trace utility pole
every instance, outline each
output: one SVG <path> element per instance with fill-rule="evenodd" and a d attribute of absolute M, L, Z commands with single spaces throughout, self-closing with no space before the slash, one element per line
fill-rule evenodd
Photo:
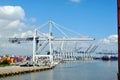
<path fill-rule="evenodd" d="M 118 20 L 118 80 L 120 80 L 120 0 L 118 0 L 117 3 L 117 8 Z"/>

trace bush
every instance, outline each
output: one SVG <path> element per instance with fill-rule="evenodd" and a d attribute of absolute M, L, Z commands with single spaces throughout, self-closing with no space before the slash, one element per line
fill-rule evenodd
<path fill-rule="evenodd" d="M 3 60 L 5 61 L 0 62 L 0 66 L 9 66 L 10 64 L 7 60 Z"/>

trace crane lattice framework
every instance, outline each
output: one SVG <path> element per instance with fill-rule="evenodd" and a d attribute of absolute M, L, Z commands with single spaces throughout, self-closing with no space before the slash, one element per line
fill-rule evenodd
<path fill-rule="evenodd" d="M 70 37 L 60 28 L 66 29 L 68 29 L 64 27 L 58 24 L 51 20 L 49 21 L 47 23 L 43 24 L 35 29 L 34 31 L 34 35 L 33 33 L 32 37 L 20 38 L 9 38 L 9 41 L 13 43 L 20 43 L 26 41 L 32 41 L 33 43 L 33 62 L 37 61 L 36 60 L 35 57 L 39 55 L 40 55 L 41 51 L 47 46 L 45 45 L 49 45 L 49 55 L 53 55 L 53 51 L 52 46 L 54 45 L 51 45 L 55 42 L 59 41 L 63 42 L 67 41 L 65 42 L 72 41 L 92 41 L 96 39 L 89 37 Z M 61 31 L 62 36 L 63 34 L 64 36 L 63 38 L 52 36 L 55 34 L 52 32 L 53 28 L 54 26 L 60 33 Z M 42 34 L 41 29 L 45 27 L 47 25 L 49 26 L 49 30 L 48 33 L 43 33 Z M 73 31 L 69 29 L 68 30 L 68 31 L 76 33 L 76 32 Z M 40 42 L 43 41 L 43 43 L 41 46 Z M 53 61 L 52 59 L 51 61 Z"/>

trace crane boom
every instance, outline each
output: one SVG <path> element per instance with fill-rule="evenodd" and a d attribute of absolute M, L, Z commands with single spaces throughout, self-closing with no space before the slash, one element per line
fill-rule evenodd
<path fill-rule="evenodd" d="M 55 39 L 51 39 L 51 41 L 92 41 L 96 39 L 93 38 L 53 38 Z M 33 41 L 33 37 L 28 37 L 26 38 L 9 38 L 9 42 L 14 43 L 28 41 Z M 40 37 L 36 37 L 36 40 L 42 41 L 46 41 L 50 39 L 44 38 L 40 38 L 42 37 L 38 38 Z"/>

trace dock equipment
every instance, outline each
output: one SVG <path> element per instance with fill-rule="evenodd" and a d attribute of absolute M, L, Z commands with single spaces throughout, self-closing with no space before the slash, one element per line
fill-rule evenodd
<path fill-rule="evenodd" d="M 68 51 L 60 52 L 59 53 L 56 49 L 56 52 L 53 48 L 53 44 L 56 42 L 63 42 L 61 43 L 66 42 L 81 41 L 91 41 L 95 40 L 95 39 L 88 36 L 74 37 L 73 36 L 71 37 L 66 34 L 65 31 L 61 30 L 63 29 L 71 32 L 74 33 L 78 34 L 80 36 L 81 34 L 75 32 L 69 29 L 65 28 L 65 27 L 58 24 L 51 20 L 49 20 L 49 21 L 44 24 L 43 24 L 35 29 L 34 32 L 34 34 L 32 36 L 24 38 L 19 38 L 15 37 L 13 38 L 9 38 L 9 41 L 12 43 L 16 43 L 20 44 L 21 42 L 32 41 L 33 43 L 33 62 L 37 63 L 35 62 L 39 60 L 35 60 L 35 57 L 39 55 L 40 56 L 42 51 L 46 48 L 47 44 L 49 47 L 48 55 L 50 55 L 54 57 L 52 58 L 55 58 L 54 55 L 57 53 L 61 55 L 61 54 L 66 53 L 68 53 Z M 46 28 L 49 29 L 47 33 L 43 33 L 42 30 L 43 28 L 47 26 L 47 25 L 50 27 Z M 53 36 L 57 33 L 61 33 L 63 36 L 61 37 Z M 55 33 L 53 31 L 55 27 L 56 31 L 57 30 L 59 31 Z M 72 51 L 71 54 L 73 54 Z M 52 61 L 54 60 L 49 60 Z M 44 30 L 46 31 L 48 30 Z M 63 46 L 62 44 L 61 46 Z M 61 50 L 63 50 L 62 48 Z"/>

